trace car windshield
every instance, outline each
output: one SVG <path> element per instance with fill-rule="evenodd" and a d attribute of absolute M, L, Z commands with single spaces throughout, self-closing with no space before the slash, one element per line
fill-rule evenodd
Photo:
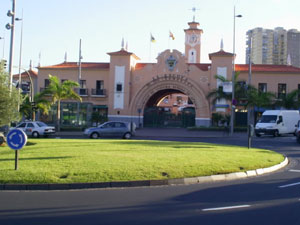
<path fill-rule="evenodd" d="M 41 127 L 47 126 L 45 123 L 41 122 L 37 122 L 37 124 L 40 128 Z"/>
<path fill-rule="evenodd" d="M 263 115 L 259 122 L 262 123 L 275 123 L 277 119 L 277 115 Z"/>

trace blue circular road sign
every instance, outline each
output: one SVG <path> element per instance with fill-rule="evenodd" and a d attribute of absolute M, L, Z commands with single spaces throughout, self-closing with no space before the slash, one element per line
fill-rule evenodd
<path fill-rule="evenodd" d="M 23 130 L 17 129 L 11 129 L 7 135 L 7 144 L 10 148 L 14 150 L 18 150 L 22 148 L 26 145 L 27 141 L 27 136 Z"/>

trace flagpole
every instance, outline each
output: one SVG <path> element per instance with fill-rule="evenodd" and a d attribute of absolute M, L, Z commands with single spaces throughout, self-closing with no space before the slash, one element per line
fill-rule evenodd
<path fill-rule="evenodd" d="M 149 48 L 149 62 L 151 62 L 151 55 L 152 45 L 152 41 L 150 39 Z"/>

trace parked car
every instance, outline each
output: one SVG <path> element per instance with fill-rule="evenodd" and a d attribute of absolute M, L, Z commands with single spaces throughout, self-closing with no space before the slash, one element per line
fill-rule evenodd
<path fill-rule="evenodd" d="M 297 125 L 297 129 L 295 135 L 296 133 L 296 139 L 299 144 L 300 142 L 300 120 L 299 120 Z"/>
<path fill-rule="evenodd" d="M 29 136 L 31 136 L 35 138 L 42 136 L 46 137 L 46 136 L 55 134 L 55 127 L 51 126 L 49 126 L 46 124 L 42 122 L 38 121 L 29 121 L 25 122 L 22 122 L 15 127 L 14 127 L 10 129 L 17 128 L 21 129 Z"/>
<path fill-rule="evenodd" d="M 113 121 L 111 122 L 106 122 L 102 124 L 97 127 L 92 127 L 85 129 L 84 134 L 87 137 L 96 139 L 100 137 L 121 137 L 125 139 L 130 139 L 135 133 L 135 131 L 136 127 L 134 123 L 122 122 Z"/>

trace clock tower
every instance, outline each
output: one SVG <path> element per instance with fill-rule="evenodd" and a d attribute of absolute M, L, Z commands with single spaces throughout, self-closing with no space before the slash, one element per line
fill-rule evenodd
<path fill-rule="evenodd" d="M 185 32 L 185 52 L 186 62 L 189 63 L 200 63 L 201 45 L 201 35 L 203 32 L 203 30 L 202 29 L 198 29 L 198 26 L 201 25 L 197 22 L 193 21 L 188 23 L 189 27 L 189 28 L 184 30 Z"/>

